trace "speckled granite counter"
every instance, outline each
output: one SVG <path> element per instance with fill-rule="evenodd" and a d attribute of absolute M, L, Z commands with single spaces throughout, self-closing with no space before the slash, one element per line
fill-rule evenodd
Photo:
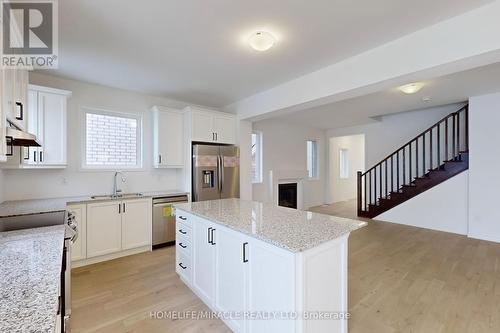
<path fill-rule="evenodd" d="M 288 250 L 294 252 L 301 252 L 315 247 L 325 242 L 338 238 L 366 225 L 366 222 L 287 208 L 278 207 L 273 204 L 235 199 L 218 200 L 175 204 L 176 208 L 199 216 Z"/>
<path fill-rule="evenodd" d="M 0 332 L 54 332 L 57 311 L 64 236 L 65 231 L 64 225 L 7 232 L 0 233 L 0 291 L 1 295 L 0 306 Z"/>
<path fill-rule="evenodd" d="M 0 218 L 5 217 L 38 214 L 65 211 L 67 204 L 74 204 L 94 202 L 114 200 L 121 200 L 121 198 L 115 199 L 92 199 L 91 196 L 79 196 L 77 197 L 69 197 L 45 199 L 23 200 L 7 201 L 0 204 Z M 159 191 L 141 192 L 143 196 L 127 198 L 127 200 L 132 199 L 148 198 L 149 197 L 154 198 L 156 197 L 167 196 L 188 195 L 190 193 L 174 190 L 170 190 L 166 191 Z"/>

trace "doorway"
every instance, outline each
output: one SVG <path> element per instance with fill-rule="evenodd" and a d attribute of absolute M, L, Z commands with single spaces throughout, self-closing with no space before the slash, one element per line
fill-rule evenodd
<path fill-rule="evenodd" d="M 360 171 L 364 172 L 365 166 L 365 135 L 362 134 L 348 136 L 334 137 L 329 138 L 329 172 L 330 178 L 329 182 L 330 202 L 333 203 L 356 199 L 357 191 L 357 172 Z"/>

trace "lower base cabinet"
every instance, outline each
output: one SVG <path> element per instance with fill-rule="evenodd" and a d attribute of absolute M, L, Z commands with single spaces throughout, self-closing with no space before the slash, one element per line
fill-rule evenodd
<path fill-rule="evenodd" d="M 334 319 L 336 313 L 341 317 L 347 313 L 347 235 L 304 252 L 294 253 L 181 210 L 177 209 L 177 223 L 189 224 L 194 236 L 189 240 L 193 247 L 189 253 L 177 244 L 177 271 L 185 283 L 213 310 L 224 315 L 223 320 L 234 332 L 259 333 L 329 333 L 334 332 L 347 333 L 347 319 L 326 320 L 313 317 L 325 313 Z M 185 271 L 192 271 L 192 278 L 186 278 Z M 190 263 L 189 268 L 184 263 Z"/>
<path fill-rule="evenodd" d="M 115 200 L 83 204 L 71 204 L 67 206 L 67 210 L 74 214 L 79 232 L 78 238 L 72 246 L 71 255 L 73 261 L 78 261 L 78 266 L 119 257 L 121 253 L 125 255 L 135 253 L 146 247 L 151 246 L 152 218 L 152 203 L 150 198 L 145 199 Z"/>

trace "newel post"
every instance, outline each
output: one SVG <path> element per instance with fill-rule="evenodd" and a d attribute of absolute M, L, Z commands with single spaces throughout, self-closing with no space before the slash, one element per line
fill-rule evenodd
<path fill-rule="evenodd" d="M 362 173 L 363 172 L 359 171 L 357 173 L 357 212 L 358 216 L 360 216 L 362 212 Z"/>

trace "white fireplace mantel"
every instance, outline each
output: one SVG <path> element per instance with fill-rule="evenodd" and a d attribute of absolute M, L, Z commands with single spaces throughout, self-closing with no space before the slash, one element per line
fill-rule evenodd
<path fill-rule="evenodd" d="M 278 205 L 278 185 L 285 183 L 297 183 L 297 207 L 300 211 L 304 209 L 303 191 L 303 182 L 307 177 L 307 170 L 270 170 L 269 173 L 269 196 L 273 201 L 275 205 Z"/>

